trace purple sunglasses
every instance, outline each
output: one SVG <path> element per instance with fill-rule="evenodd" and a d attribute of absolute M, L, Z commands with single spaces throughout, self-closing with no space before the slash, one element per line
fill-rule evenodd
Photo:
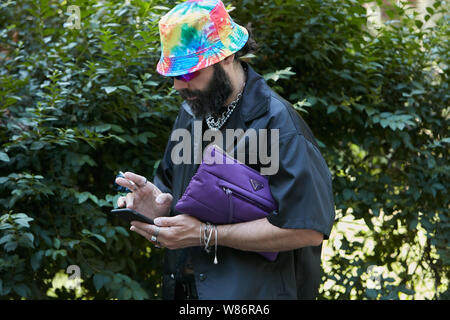
<path fill-rule="evenodd" d="M 186 82 L 188 82 L 197 77 L 199 74 L 200 73 L 199 70 L 194 72 L 182 75 L 176 76 L 174 76 L 175 79 L 180 80 Z"/>

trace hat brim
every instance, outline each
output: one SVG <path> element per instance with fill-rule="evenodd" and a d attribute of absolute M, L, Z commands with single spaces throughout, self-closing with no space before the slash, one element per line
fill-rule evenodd
<path fill-rule="evenodd" d="M 229 45 L 226 46 L 220 41 L 213 46 L 191 55 L 179 57 L 167 57 L 161 56 L 161 57 L 157 65 L 157 72 L 164 76 L 172 77 L 194 72 L 212 65 L 221 61 L 227 57 L 238 51 L 244 46 L 247 41 L 249 36 L 247 31 L 244 27 L 234 24 L 233 29 L 229 37 Z"/>

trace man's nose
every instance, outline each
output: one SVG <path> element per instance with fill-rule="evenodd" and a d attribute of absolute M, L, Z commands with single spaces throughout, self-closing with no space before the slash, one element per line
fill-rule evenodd
<path fill-rule="evenodd" d="M 174 78 L 174 89 L 177 91 L 188 88 L 188 82 L 183 81 L 179 80 L 178 80 Z"/>

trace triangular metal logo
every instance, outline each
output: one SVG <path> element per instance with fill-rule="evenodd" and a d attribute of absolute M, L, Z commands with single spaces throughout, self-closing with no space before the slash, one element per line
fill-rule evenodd
<path fill-rule="evenodd" d="M 261 182 L 251 178 L 250 177 L 250 181 L 252 186 L 255 191 L 256 191 L 260 190 L 264 188 L 264 184 Z"/>

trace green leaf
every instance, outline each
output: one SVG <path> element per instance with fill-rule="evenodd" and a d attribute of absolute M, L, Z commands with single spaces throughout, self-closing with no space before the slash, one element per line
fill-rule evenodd
<path fill-rule="evenodd" d="M 9 158 L 8 154 L 7 154 L 4 152 L 0 152 L 0 161 L 6 162 L 10 162 L 10 158 Z"/>
<path fill-rule="evenodd" d="M 39 269 L 41 265 L 42 258 L 44 254 L 45 253 L 41 250 L 35 252 L 31 257 L 30 261 L 33 271 L 35 271 Z"/>
<path fill-rule="evenodd" d="M 123 296 L 123 299 L 128 300 L 132 297 L 132 291 L 128 288 L 125 287 L 124 290 L 123 294 L 122 292 Z"/>
<path fill-rule="evenodd" d="M 84 229 L 82 230 L 82 234 L 83 234 L 95 237 L 96 238 L 101 241 L 101 242 L 106 243 L 106 239 L 101 235 L 94 233 L 86 229 Z"/>
<path fill-rule="evenodd" d="M 109 86 L 105 87 L 102 87 L 103 91 L 104 89 L 106 93 L 109 94 L 117 90 L 117 87 Z"/>
<path fill-rule="evenodd" d="M 98 291 L 105 286 L 104 285 L 110 282 L 111 281 L 111 277 L 101 274 L 95 274 L 93 278 L 94 285 L 97 291 Z"/>
<path fill-rule="evenodd" d="M 443 185 L 439 183 L 435 183 L 431 186 L 435 189 L 438 190 L 443 190 L 445 189 L 444 185 Z"/>
<path fill-rule="evenodd" d="M 78 195 L 78 204 L 80 204 L 88 200 L 89 196 L 89 193 L 88 192 L 84 192 Z"/>
<path fill-rule="evenodd" d="M 120 226 L 116 226 L 118 227 L 115 227 L 115 230 L 119 233 L 125 236 L 129 236 L 129 234 L 126 229 Z"/>
<path fill-rule="evenodd" d="M 118 86 L 117 88 L 128 92 L 133 93 L 132 88 L 131 90 L 128 86 L 122 85 Z"/>
<path fill-rule="evenodd" d="M 387 119 L 383 119 L 380 121 L 380 125 L 384 128 L 386 128 L 390 123 L 391 122 Z"/>
<path fill-rule="evenodd" d="M 45 143 L 41 141 L 36 141 L 32 143 L 30 147 L 30 150 L 38 150 L 42 149 L 45 145 Z"/>
<path fill-rule="evenodd" d="M 14 228 L 13 227 L 13 225 L 9 223 L 2 223 L 0 226 L 0 230 L 5 230 Z"/>
<path fill-rule="evenodd" d="M 287 68 L 282 70 L 278 70 L 274 72 L 263 75 L 263 77 L 266 81 L 270 81 L 271 80 L 275 82 L 279 80 L 280 79 L 289 79 L 291 76 L 296 74 L 296 73 L 289 70 L 293 69 L 291 67 L 287 67 Z"/>
<path fill-rule="evenodd" d="M 24 284 L 15 284 L 13 288 L 14 292 L 21 297 L 28 297 L 31 291 L 30 290 L 28 286 Z"/>
<path fill-rule="evenodd" d="M 152 6 L 152 9 L 159 10 L 168 11 L 171 9 L 165 6 L 159 5 L 155 5 L 157 6 Z"/>
<path fill-rule="evenodd" d="M 53 245 L 55 249 L 59 249 L 60 247 L 61 242 L 58 238 L 54 238 L 53 243 Z"/>
<path fill-rule="evenodd" d="M 86 244 L 93 248 L 102 255 L 104 255 L 103 251 L 92 241 L 88 239 L 83 239 L 81 242 Z"/>
<path fill-rule="evenodd" d="M 0 245 L 4 243 L 7 243 L 14 239 L 14 235 L 12 234 L 8 234 L 4 235 L 4 236 L 0 238 Z"/>
<path fill-rule="evenodd" d="M 336 111 L 337 110 L 337 106 L 333 105 L 329 105 L 327 108 L 327 114 L 330 114 Z"/>
<path fill-rule="evenodd" d="M 30 226 L 28 222 L 29 221 L 31 221 L 27 218 L 18 218 L 20 219 L 15 219 L 15 223 L 19 225 L 20 227 L 29 228 Z"/>
<path fill-rule="evenodd" d="M 404 293 L 408 295 L 412 295 L 415 294 L 415 291 L 411 289 L 407 288 L 403 286 L 399 289 L 399 291 Z"/>
<path fill-rule="evenodd" d="M 52 250 L 52 258 L 55 262 L 56 261 L 58 256 L 61 255 L 63 257 L 67 256 L 67 251 L 64 249 L 60 249 L 62 250 Z"/>
<path fill-rule="evenodd" d="M 97 206 L 99 203 L 99 202 L 98 198 L 94 195 L 90 193 L 89 194 L 89 199 L 91 199 Z"/>
<path fill-rule="evenodd" d="M 31 233 L 27 232 L 22 235 L 21 236 L 19 242 L 22 246 L 27 247 L 34 248 L 34 235 Z"/>
<path fill-rule="evenodd" d="M 415 230 L 417 226 L 418 222 L 418 219 L 417 218 L 413 218 L 409 223 L 409 229 L 411 230 Z"/>
<path fill-rule="evenodd" d="M 99 240 L 100 241 L 104 243 L 106 243 L 106 241 L 105 237 L 104 237 L 101 235 L 92 233 L 92 237 L 93 236 Z"/>
<path fill-rule="evenodd" d="M 109 124 L 100 124 L 102 125 L 95 126 L 94 130 L 97 132 L 103 132 L 107 131 L 111 129 L 111 125 Z"/>
<path fill-rule="evenodd" d="M 8 252 L 13 251 L 17 248 L 18 244 L 16 241 L 13 241 L 6 243 L 4 246 L 5 251 Z"/>
<path fill-rule="evenodd" d="M 110 134 L 109 136 L 115 139 L 119 142 L 122 143 L 126 143 L 127 141 L 116 135 Z"/>
<path fill-rule="evenodd" d="M 343 190 L 343 196 L 344 200 L 350 200 L 352 197 L 354 193 L 352 190 L 346 188 L 346 189 Z"/>
<path fill-rule="evenodd" d="M 366 293 L 367 297 L 368 297 L 372 299 L 376 299 L 378 295 L 378 291 L 374 289 L 366 289 Z"/>

